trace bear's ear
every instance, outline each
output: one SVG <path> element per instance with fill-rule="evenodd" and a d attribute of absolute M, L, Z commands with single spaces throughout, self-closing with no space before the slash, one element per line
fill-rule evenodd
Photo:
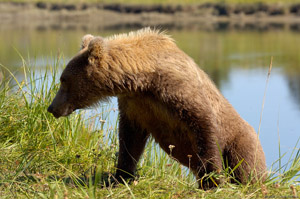
<path fill-rule="evenodd" d="M 91 40 L 88 46 L 89 57 L 89 61 L 92 62 L 94 62 L 95 59 L 101 60 L 105 53 L 106 49 L 106 44 L 103 38 L 101 37 L 95 37 L 95 38 Z"/>
<path fill-rule="evenodd" d="M 80 49 L 84 49 L 84 48 L 88 47 L 89 44 L 91 40 L 95 38 L 93 35 L 89 34 L 85 35 L 82 39 L 81 45 Z"/>

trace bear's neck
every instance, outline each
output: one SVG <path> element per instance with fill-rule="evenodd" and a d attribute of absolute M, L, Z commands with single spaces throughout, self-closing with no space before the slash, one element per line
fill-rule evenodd
<path fill-rule="evenodd" d="M 155 60 L 149 54 L 137 53 L 140 51 L 134 52 L 129 48 L 125 46 L 120 45 L 116 46 L 111 46 L 108 54 L 102 59 L 106 61 L 101 64 L 101 71 L 107 75 L 106 82 L 108 88 L 110 88 L 113 95 L 120 95 L 138 93 L 148 91 L 153 81 L 152 80 L 156 70 L 155 65 Z"/>

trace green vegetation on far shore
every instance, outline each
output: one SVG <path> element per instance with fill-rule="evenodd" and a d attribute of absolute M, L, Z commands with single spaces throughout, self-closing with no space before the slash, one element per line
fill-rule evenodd
<path fill-rule="evenodd" d="M 24 81 L 18 81 L 12 73 L 8 72 L 6 66 L 0 65 L 0 74 L 5 70 L 7 75 L 0 78 L 0 199 L 13 198 L 114 198 L 268 198 L 297 198 L 300 187 L 295 185 L 299 182 L 300 160 L 300 150 L 295 148 L 294 155 L 287 164 L 280 163 L 279 169 L 271 172 L 276 174 L 271 175 L 265 184 L 239 185 L 229 184 L 225 182 L 216 189 L 208 191 L 197 189 L 197 184 L 193 176 L 189 174 L 187 169 L 181 166 L 164 152 L 151 140 L 148 144 L 142 158 L 138 165 L 138 178 L 130 184 L 102 188 L 103 183 L 108 182 L 115 169 L 118 147 L 116 121 L 111 121 L 108 116 L 109 108 L 103 107 L 99 113 L 87 117 L 84 111 L 66 118 L 55 119 L 46 109 L 58 88 L 57 81 L 59 77 L 58 70 L 61 66 L 59 60 L 46 70 L 39 73 L 29 70 L 28 64 L 35 63 L 23 60 Z M 92 185 L 94 180 L 100 184 Z"/>

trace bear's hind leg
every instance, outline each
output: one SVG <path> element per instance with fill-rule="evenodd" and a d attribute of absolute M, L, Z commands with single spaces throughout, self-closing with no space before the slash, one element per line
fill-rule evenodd
<path fill-rule="evenodd" d="M 216 174 L 221 172 L 222 166 L 222 162 L 221 157 L 218 149 L 219 148 L 210 146 L 211 147 L 208 151 L 207 148 L 205 154 L 201 154 L 199 158 L 199 165 L 195 174 L 198 181 L 199 187 L 200 188 L 205 190 L 210 189 L 214 187 L 216 187 L 220 184 L 220 180 L 214 177 L 215 176 L 210 174 L 214 173 Z"/>
<path fill-rule="evenodd" d="M 250 182 L 252 183 L 265 181 L 266 177 L 266 165 L 264 153 L 260 143 L 256 135 L 254 135 L 248 139 L 250 140 L 242 140 L 238 139 L 235 144 L 231 147 L 230 157 L 231 161 L 231 168 L 233 168 L 237 165 L 240 164 L 234 172 L 234 177 L 240 182 L 244 184 Z M 246 145 L 242 143 L 248 143 Z"/>
<path fill-rule="evenodd" d="M 210 174 L 216 173 L 214 174 L 216 174 L 221 172 L 222 168 L 222 152 L 220 152 L 218 145 L 221 143 L 217 143 L 216 139 L 213 135 L 209 134 L 206 134 L 206 136 L 202 136 L 206 133 L 200 133 L 202 134 L 197 134 L 197 138 L 194 147 L 197 152 L 198 157 L 198 162 L 196 167 L 196 171 L 194 168 L 193 174 L 194 173 L 197 179 L 200 188 L 205 190 L 213 188 L 219 185 L 221 181 Z"/>

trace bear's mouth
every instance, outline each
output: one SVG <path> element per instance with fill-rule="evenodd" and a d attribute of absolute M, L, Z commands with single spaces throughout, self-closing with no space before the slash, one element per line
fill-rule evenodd
<path fill-rule="evenodd" d="M 73 108 L 70 104 L 63 112 L 61 116 L 66 116 L 64 117 L 68 116 L 76 110 L 77 109 Z"/>
<path fill-rule="evenodd" d="M 48 109 L 48 112 L 52 113 L 55 118 L 58 118 L 63 116 L 64 117 L 68 116 L 76 110 L 76 109 L 69 105 L 68 107 L 68 105 L 63 109 L 54 109 L 54 108 L 50 106 Z"/>

